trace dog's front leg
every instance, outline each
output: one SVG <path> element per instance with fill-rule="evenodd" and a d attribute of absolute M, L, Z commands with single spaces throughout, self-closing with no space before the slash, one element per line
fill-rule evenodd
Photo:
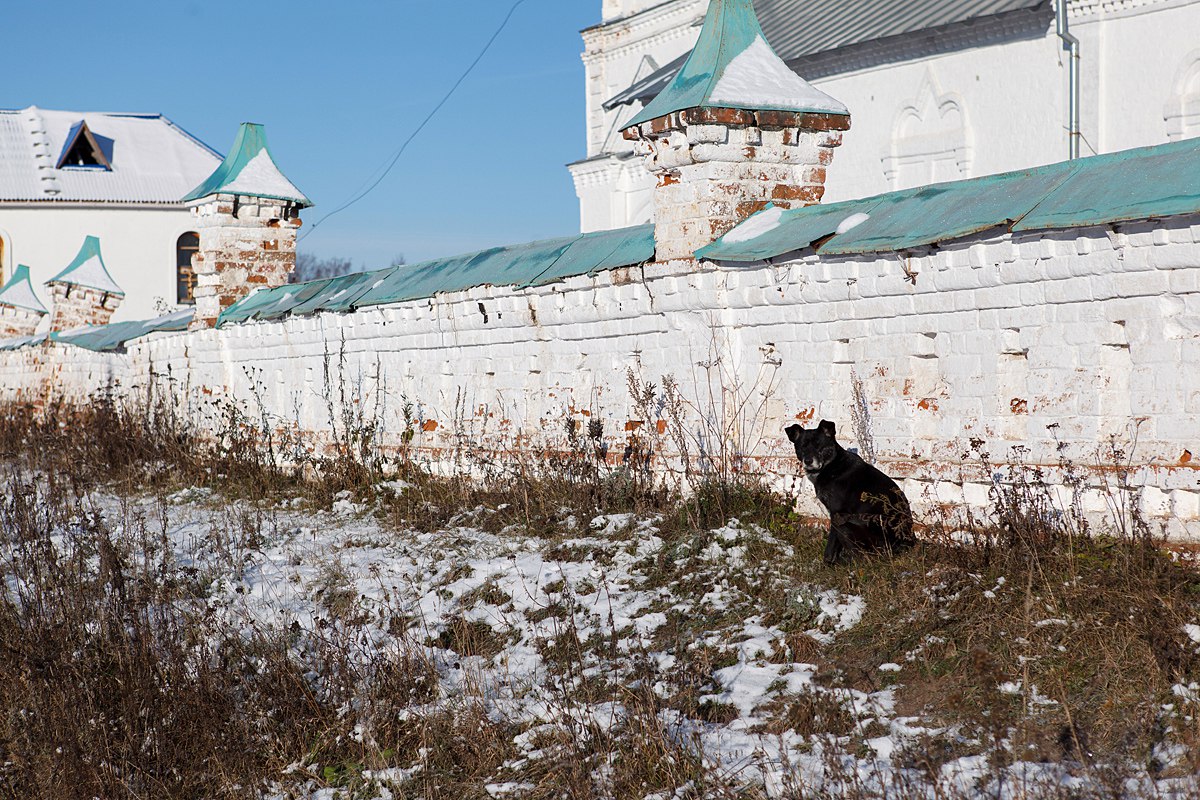
<path fill-rule="evenodd" d="M 839 560 L 844 549 L 845 545 L 843 536 L 840 531 L 836 518 L 832 519 L 826 542 L 823 558 L 824 563 L 828 566 L 834 566 Z"/>

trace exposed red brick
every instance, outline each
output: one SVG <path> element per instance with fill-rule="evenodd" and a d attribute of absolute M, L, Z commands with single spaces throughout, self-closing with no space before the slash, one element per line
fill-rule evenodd
<path fill-rule="evenodd" d="M 823 186 L 810 185 L 800 186 L 785 184 L 778 184 L 773 187 L 771 194 L 772 200 L 779 200 L 800 201 L 806 203 L 814 203 L 819 201 L 823 193 Z"/>
<path fill-rule="evenodd" d="M 804 129 L 814 131 L 842 131 L 849 130 L 851 125 L 850 115 L 832 114 L 804 113 L 796 126 Z"/>
<path fill-rule="evenodd" d="M 726 108 L 693 108 L 680 112 L 679 117 L 685 124 L 717 124 L 740 125 L 755 125 L 755 117 L 753 112 L 738 109 Z"/>
<path fill-rule="evenodd" d="M 743 201 L 738 203 L 736 207 L 736 213 L 739 220 L 743 220 L 766 207 L 768 201 L 762 200 L 760 201 Z"/>
<path fill-rule="evenodd" d="M 803 113 L 774 110 L 761 110 L 754 113 L 757 124 L 761 127 L 771 129 L 789 128 L 799 127 L 802 123 Z"/>

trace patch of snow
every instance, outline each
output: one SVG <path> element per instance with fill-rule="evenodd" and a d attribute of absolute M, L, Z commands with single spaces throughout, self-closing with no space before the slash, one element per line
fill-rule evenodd
<path fill-rule="evenodd" d="M 307 202 L 307 198 L 282 173 L 274 163 L 264 148 L 249 161 L 232 181 L 226 183 L 220 190 L 231 193 L 271 197 Z"/>
<path fill-rule="evenodd" d="M 782 219 L 784 208 L 773 205 L 757 213 L 735 227 L 724 235 L 722 241 L 728 243 L 739 243 L 749 241 L 766 234 L 778 227 Z"/>
<path fill-rule="evenodd" d="M 839 235 L 844 234 L 870 219 L 870 214 L 859 212 L 850 215 L 843 219 L 836 228 L 835 233 Z"/>
<path fill-rule="evenodd" d="M 849 111 L 844 104 L 814 87 L 790 69 L 761 36 L 757 36 L 747 48 L 730 62 L 709 97 L 710 105 L 760 109 L 780 108 L 788 110 L 845 114 Z"/>
<path fill-rule="evenodd" d="M 1200 646 L 1200 626 L 1196 624 L 1184 624 L 1184 631 L 1192 642 L 1197 645 Z M 1198 648 L 1198 652 L 1200 652 L 1200 647 Z"/>
<path fill-rule="evenodd" d="M 900 665 L 895 663 L 890 662 L 879 665 L 878 670 L 884 672 L 898 672 L 902 669 Z"/>

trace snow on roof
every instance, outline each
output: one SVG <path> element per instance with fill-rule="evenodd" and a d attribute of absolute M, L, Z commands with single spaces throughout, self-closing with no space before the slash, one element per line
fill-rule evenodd
<path fill-rule="evenodd" d="M 49 280 L 46 284 L 59 282 L 91 288 L 114 295 L 124 295 L 124 291 L 117 285 L 107 270 L 101 255 L 99 239 L 94 236 L 87 236 L 80 250 L 72 262 L 61 272 Z"/>
<path fill-rule="evenodd" d="M 12 277 L 0 290 L 0 305 L 7 305 L 44 314 L 48 312 L 31 285 L 29 267 L 24 265 L 18 265 Z"/>
<path fill-rule="evenodd" d="M 259 196 L 275 196 L 289 199 L 305 197 L 302 193 L 285 177 L 274 163 L 265 148 L 252 158 L 242 169 L 235 179 L 225 185 L 224 190 L 234 193 L 253 194 Z"/>
<path fill-rule="evenodd" d="M 751 240 L 770 232 L 779 226 L 783 216 L 783 207 L 771 205 L 750 217 L 724 235 L 723 241 L 727 243 L 738 243 Z"/>
<path fill-rule="evenodd" d="M 711 0 L 697 43 L 673 81 L 626 125 L 627 129 L 687 108 L 721 107 L 751 110 L 772 110 L 846 115 L 848 111 L 842 103 L 813 87 L 793 72 L 769 45 L 762 31 L 751 0 Z"/>
<path fill-rule="evenodd" d="M 709 99 L 712 104 L 737 108 L 748 107 L 755 109 L 780 108 L 812 110 L 844 114 L 849 112 L 844 104 L 814 87 L 790 69 L 780 57 L 776 55 L 763 37 L 758 36 L 750 45 L 731 61 L 712 90 Z"/>
<path fill-rule="evenodd" d="M 211 172 L 220 160 L 219 154 L 160 114 L 115 113 L 47 110 L 32 106 L 20 110 L 0 109 L 0 201 L 18 201 L 176 203 L 184 193 Z M 111 170 L 55 166 L 71 131 L 83 121 L 95 136 L 112 141 Z"/>
<path fill-rule="evenodd" d="M 229 155 L 212 173 L 183 198 L 185 202 L 220 193 L 227 193 L 277 199 L 294 202 L 303 207 L 312 206 L 311 201 L 283 175 L 275 163 L 270 151 L 263 125 L 242 122 Z"/>

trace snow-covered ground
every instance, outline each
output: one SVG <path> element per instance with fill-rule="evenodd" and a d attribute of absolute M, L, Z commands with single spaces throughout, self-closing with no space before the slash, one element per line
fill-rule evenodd
<path fill-rule="evenodd" d="M 865 600 L 822 585 L 790 585 L 784 567 L 795 556 L 790 545 L 737 520 L 666 548 L 658 519 L 619 515 L 564 519 L 557 536 L 538 539 L 517 528 L 486 532 L 487 509 L 466 512 L 444 530 L 424 531 L 384 528 L 369 508 L 342 498 L 328 511 L 302 511 L 298 499 L 264 511 L 193 488 L 170 495 L 166 504 L 151 496 L 127 502 L 105 494 L 90 498 L 116 535 L 131 533 L 138 519 L 161 525 L 177 570 L 208 587 L 208 601 L 222 621 L 245 628 L 349 632 L 365 651 L 405 647 L 436 670 L 437 691 L 414 701 L 407 713 L 420 714 L 472 700 L 516 727 L 515 753 L 484 786 L 492 797 L 518 797 L 533 787 L 527 769 L 542 758 L 546 729 L 585 723 L 609 730 L 623 723 L 629 691 L 648 690 L 664 701 L 656 716 L 667 737 L 697 755 L 711 774 L 730 784 L 773 795 L 946 796 L 947 791 L 993 797 L 1024 797 L 1036 786 L 1078 789 L 1098 780 L 1089 768 L 1076 763 L 1015 763 L 997 768 L 981 743 L 963 740 L 965 755 L 944 760 L 933 775 L 914 768 L 904 754 L 932 736 L 953 740 L 959 732 L 933 728 L 896 712 L 899 664 L 881 662 L 874 692 L 827 684 L 796 642 L 827 647 L 861 621 Z M 391 798 L 423 767 L 419 760 L 362 775 L 368 786 L 353 796 Z M 325 785 L 316 765 L 299 762 L 293 767 L 294 784 L 273 789 L 273 797 L 334 798 L 342 791 Z M 799 630 L 768 623 L 754 606 L 762 592 L 782 592 Z M 799 705 L 845 721 L 814 733 L 778 720 Z M 1194 782 L 1146 779 L 1125 789 L 1165 796 L 1193 796 Z M 675 701 L 691 680 L 707 719 L 683 712 Z M 1194 685 L 1176 687 L 1179 705 L 1200 712 L 1200 691 Z M 694 654 L 712 653 L 712 669 L 694 686 Z M 626 690 L 595 694 L 578 691 L 588 682 Z M 1000 691 L 1024 692 L 1017 677 Z M 367 740 L 374 734 L 368 725 L 355 732 Z M 646 799 L 665 800 L 670 794 L 646 792 Z M 1053 704 L 1033 687 L 1029 696 Z M 1190 636 L 1200 643 L 1200 626 Z"/>

